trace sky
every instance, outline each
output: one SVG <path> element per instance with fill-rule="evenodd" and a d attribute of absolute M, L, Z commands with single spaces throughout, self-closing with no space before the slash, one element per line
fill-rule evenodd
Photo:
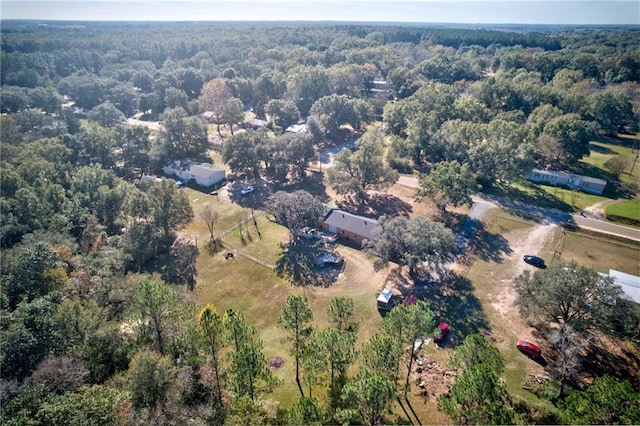
<path fill-rule="evenodd" d="M 595 25 L 640 25 L 640 0 L 510 0 L 506 1 L 484 0 L 276 0 L 43 0 L 0 0 L 0 18 L 5 19 L 23 19 L 79 21 L 339 21 L 492 24 L 556 24 Z"/>

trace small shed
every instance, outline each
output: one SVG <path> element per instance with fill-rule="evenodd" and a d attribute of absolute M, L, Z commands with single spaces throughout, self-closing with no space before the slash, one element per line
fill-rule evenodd
<path fill-rule="evenodd" d="M 382 310 L 388 311 L 393 307 L 392 296 L 393 298 L 393 293 L 391 289 L 385 288 L 380 294 L 377 299 L 377 309 Z"/>
<path fill-rule="evenodd" d="M 259 129 L 267 127 L 269 125 L 269 121 L 263 120 L 256 118 L 251 118 L 253 119 L 246 120 L 242 123 L 244 128 Z"/>

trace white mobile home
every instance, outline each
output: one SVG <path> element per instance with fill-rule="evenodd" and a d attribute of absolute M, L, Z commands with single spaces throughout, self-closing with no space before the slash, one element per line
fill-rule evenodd
<path fill-rule="evenodd" d="M 609 269 L 609 276 L 613 279 L 615 284 L 619 285 L 622 289 L 624 293 L 625 297 L 639 305 L 640 303 L 640 277 L 622 272 L 617 270 Z"/>
<path fill-rule="evenodd" d="M 177 160 L 163 167 L 163 170 L 165 174 L 174 176 L 186 181 L 194 180 L 200 186 L 208 187 L 220 182 L 226 178 L 226 173 L 224 169 L 217 168 L 210 164 L 193 162 L 189 160 Z"/>
<path fill-rule="evenodd" d="M 607 182 L 606 180 L 554 170 L 539 169 L 535 168 L 527 175 L 527 179 L 533 182 L 555 186 L 559 186 L 598 195 L 602 194 L 606 186 Z"/>

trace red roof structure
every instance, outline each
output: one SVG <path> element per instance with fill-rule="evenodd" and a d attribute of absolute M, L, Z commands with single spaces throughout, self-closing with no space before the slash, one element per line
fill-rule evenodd
<path fill-rule="evenodd" d="M 417 298 L 414 294 L 411 294 L 405 298 L 402 303 L 403 306 L 407 306 L 414 305 L 416 304 L 418 299 Z"/>

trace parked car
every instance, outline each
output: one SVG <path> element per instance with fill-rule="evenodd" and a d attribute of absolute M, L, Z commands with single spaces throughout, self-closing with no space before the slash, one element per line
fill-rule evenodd
<path fill-rule="evenodd" d="M 251 185 L 247 185 L 242 188 L 240 192 L 241 195 L 246 195 L 254 191 L 254 187 Z"/>
<path fill-rule="evenodd" d="M 542 268 L 545 267 L 545 260 L 540 257 L 533 255 L 525 255 L 523 258 L 524 262 L 525 262 L 536 267 Z"/>
<path fill-rule="evenodd" d="M 534 358 L 539 358 L 541 355 L 541 349 L 532 343 L 529 342 L 524 340 L 519 340 L 517 343 L 517 348 L 524 354 Z"/>
<path fill-rule="evenodd" d="M 449 330 L 449 325 L 446 323 L 442 322 L 437 325 L 437 330 L 434 336 L 434 342 L 436 343 L 440 343 L 443 341 L 447 334 Z"/>
<path fill-rule="evenodd" d="M 182 180 L 178 180 L 177 182 L 176 180 L 176 184 L 178 187 L 182 187 L 186 185 L 186 182 Z"/>
<path fill-rule="evenodd" d="M 342 264 L 344 260 L 341 256 L 336 253 L 324 252 L 315 259 L 315 264 L 320 267 L 331 266 L 338 266 Z"/>

